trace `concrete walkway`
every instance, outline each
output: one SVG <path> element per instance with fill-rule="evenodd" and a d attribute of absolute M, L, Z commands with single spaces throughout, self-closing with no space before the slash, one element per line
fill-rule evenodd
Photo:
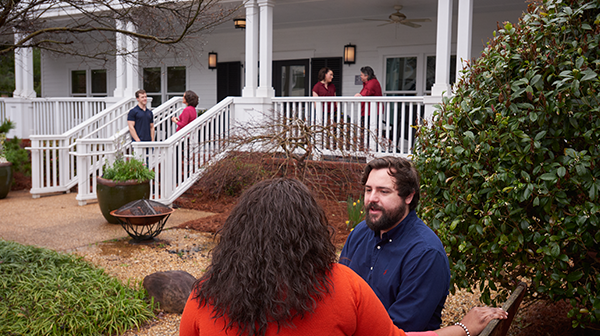
<path fill-rule="evenodd" d="M 103 241 L 119 238 L 128 237 L 127 232 L 119 225 L 111 224 L 106 221 L 102 215 L 99 206 L 95 201 L 79 207 L 76 197 L 77 193 L 59 194 L 33 199 L 27 189 L 22 191 L 11 191 L 5 199 L 0 199 L 0 238 L 17 242 L 22 244 L 48 248 L 59 251 L 66 251 Z M 186 209 L 176 209 L 165 224 L 165 229 L 170 228 L 191 220 L 212 215 L 212 213 Z"/>

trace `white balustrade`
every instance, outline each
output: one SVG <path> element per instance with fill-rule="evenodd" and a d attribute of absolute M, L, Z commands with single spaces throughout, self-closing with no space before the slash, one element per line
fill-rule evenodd
<path fill-rule="evenodd" d="M 299 118 L 311 126 L 318 125 L 324 128 L 328 128 L 327 132 L 321 134 L 316 144 L 316 150 L 323 155 L 341 156 L 345 154 L 356 156 L 375 156 L 392 155 L 407 156 L 411 154 L 417 125 L 421 124 L 424 112 L 423 97 L 398 97 L 281 97 L 273 98 L 275 117 L 280 122 L 290 122 L 295 118 Z"/>
<path fill-rule="evenodd" d="M 65 98 L 36 98 L 32 99 L 32 135 L 55 135 L 64 133 L 96 115 L 106 109 L 106 98 L 88 98 L 69 97 Z"/>
<path fill-rule="evenodd" d="M 77 140 L 74 149 L 71 153 L 76 159 L 78 171 L 78 179 L 79 183 L 77 199 L 80 205 L 85 205 L 88 200 L 96 199 L 96 177 L 103 175 L 103 165 L 107 162 L 112 163 L 115 158 L 115 154 L 117 150 L 123 151 L 125 156 L 131 156 L 132 144 L 126 118 L 130 108 L 118 115 L 113 115 L 113 120 L 104 120 L 96 130 Z M 153 110 L 156 139 L 160 142 L 146 142 L 134 143 L 153 147 L 157 144 L 163 144 L 166 139 L 175 133 L 176 124 L 171 121 L 171 117 L 180 114 L 183 108 L 182 97 L 174 97 Z M 159 172 L 162 166 L 151 159 L 141 158 L 143 160 L 148 160 L 149 166 Z M 158 147 L 153 152 L 161 153 Z M 173 163 L 174 159 L 172 158 L 166 162 Z M 180 144 L 174 144 L 176 148 Z M 153 182 L 153 186 L 157 183 Z"/>
<path fill-rule="evenodd" d="M 78 184 L 76 158 L 69 153 L 77 150 L 76 140 L 85 137 L 102 137 L 107 138 L 117 133 L 126 125 L 126 114 L 136 104 L 136 100 L 132 98 L 127 98 L 106 109 L 73 128 L 59 135 L 31 135 L 31 149 L 32 188 L 29 192 L 36 198 L 45 193 L 69 191 L 74 186 Z"/>
<path fill-rule="evenodd" d="M 225 153 L 225 141 L 228 137 L 233 121 L 233 97 L 228 97 L 210 109 L 164 141 L 160 142 L 132 142 L 134 156 L 140 157 L 148 163 L 149 167 L 153 168 L 156 174 L 155 178 L 151 183 L 151 199 L 170 205 L 175 200 L 196 182 L 208 162 Z"/>
<path fill-rule="evenodd" d="M 2 123 L 7 119 L 6 106 L 5 101 L 1 99 L 0 100 L 0 123 Z"/>

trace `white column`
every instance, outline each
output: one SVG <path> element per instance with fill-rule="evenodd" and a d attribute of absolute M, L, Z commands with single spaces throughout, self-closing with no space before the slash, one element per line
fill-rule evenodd
<path fill-rule="evenodd" d="M 432 96 L 442 96 L 442 94 L 450 95 L 449 74 L 450 54 L 452 23 L 452 0 L 438 0 L 437 34 L 436 41 L 436 59 L 435 82 L 432 88 Z"/>
<path fill-rule="evenodd" d="M 260 12 L 260 37 L 259 41 L 260 47 L 260 67 L 259 86 L 257 90 L 257 97 L 274 97 L 274 90 L 272 86 L 272 32 L 273 12 L 274 0 L 257 0 Z"/>
<path fill-rule="evenodd" d="M 33 52 L 31 48 L 25 48 L 21 47 L 14 50 L 15 58 L 14 62 L 15 64 L 15 89 L 13 92 L 13 97 L 28 98 L 35 98 L 36 94 L 34 88 L 34 77 L 33 56 Z M 24 37 L 24 35 L 18 32 L 14 33 L 15 44 L 18 44 Z M 29 43 L 25 41 L 24 45 L 28 45 Z"/>
<path fill-rule="evenodd" d="M 124 97 L 126 85 L 125 61 L 126 55 L 126 36 L 121 33 L 117 32 L 115 35 L 116 41 L 116 85 L 113 96 L 116 97 Z M 125 30 L 125 23 L 120 20 L 115 20 L 115 25 L 116 29 L 121 30 Z"/>
<path fill-rule="evenodd" d="M 13 97 L 21 97 L 21 94 L 23 86 L 22 80 L 23 76 L 23 64 L 22 49 L 17 47 L 14 51 L 14 55 L 15 77 L 15 89 L 13 92 Z M 22 34 L 15 32 L 14 37 L 15 45 L 22 39 Z"/>
<path fill-rule="evenodd" d="M 259 25 L 258 8 L 256 0 L 248 0 L 245 5 L 246 11 L 245 54 L 245 86 L 242 91 L 242 97 L 256 97 L 256 92 L 258 80 L 258 67 L 259 45 Z"/>
<path fill-rule="evenodd" d="M 457 41 L 456 74 L 456 82 L 458 82 L 461 77 L 461 71 L 465 68 L 467 61 L 471 60 L 472 29 L 473 4 L 473 0 L 459 0 L 458 7 L 458 18 Z"/>
<path fill-rule="evenodd" d="M 127 81 L 125 93 L 125 96 L 133 96 L 139 88 L 139 74 L 138 63 L 139 65 L 138 56 L 138 41 L 136 37 L 127 36 L 126 41 L 127 56 L 126 59 L 126 71 Z M 136 28 L 132 22 L 127 22 L 127 31 L 136 32 Z"/>

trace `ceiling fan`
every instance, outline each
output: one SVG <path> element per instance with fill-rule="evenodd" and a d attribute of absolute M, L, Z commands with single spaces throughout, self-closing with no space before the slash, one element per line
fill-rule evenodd
<path fill-rule="evenodd" d="M 377 26 L 381 26 L 394 23 L 397 24 L 401 24 L 406 25 L 410 27 L 418 28 L 422 26 L 414 22 L 431 22 L 431 20 L 427 18 L 417 19 L 407 19 L 406 15 L 399 11 L 404 7 L 400 5 L 395 5 L 394 8 L 396 12 L 389 15 L 389 19 L 363 19 L 369 21 L 383 21 L 387 22 Z"/>

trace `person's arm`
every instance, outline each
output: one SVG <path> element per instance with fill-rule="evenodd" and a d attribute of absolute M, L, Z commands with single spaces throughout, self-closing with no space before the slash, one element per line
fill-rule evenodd
<path fill-rule="evenodd" d="M 315 97 L 319 97 L 319 95 L 314 91 L 312 91 L 312 96 Z"/>
<path fill-rule="evenodd" d="M 435 250 L 427 250 L 422 253 L 417 255 L 402 266 L 403 270 L 399 281 L 401 285 L 393 303 L 388 308 L 388 312 L 391 318 L 397 326 L 405 330 L 412 331 L 425 330 L 435 311 L 440 301 L 445 298 L 448 292 L 450 277 L 446 256 Z"/>
<path fill-rule="evenodd" d="M 150 124 L 151 140 L 149 141 L 155 141 L 155 132 L 154 123 L 152 123 Z"/>
<path fill-rule="evenodd" d="M 127 122 L 131 137 L 134 141 L 140 141 L 140 139 L 135 129 L 135 121 L 128 120 Z"/>
<path fill-rule="evenodd" d="M 484 330 L 488 323 L 495 319 L 506 319 L 509 314 L 500 308 L 482 307 L 477 307 L 470 310 L 460 322 L 468 329 L 471 336 L 477 336 Z M 464 328 L 458 325 L 453 325 L 435 331 L 438 336 L 465 336 L 467 333 Z M 407 336 L 409 336 L 414 333 L 407 333 Z"/>

